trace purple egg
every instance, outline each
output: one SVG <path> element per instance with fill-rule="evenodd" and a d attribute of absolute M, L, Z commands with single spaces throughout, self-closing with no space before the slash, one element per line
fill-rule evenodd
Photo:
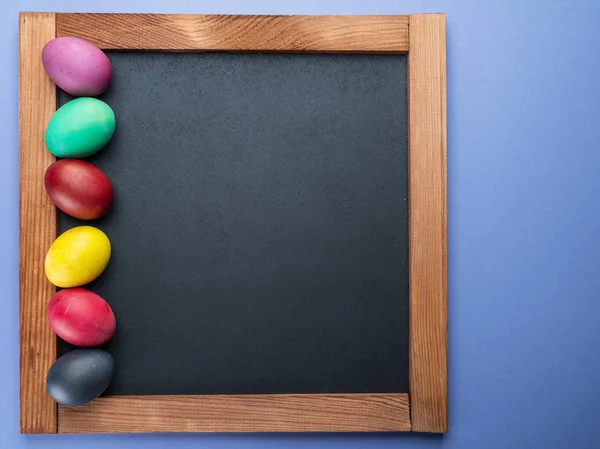
<path fill-rule="evenodd" d="M 112 68 L 108 57 L 98 48 L 86 40 L 73 37 L 59 37 L 48 42 L 42 50 L 42 63 L 49 76 L 56 85 L 68 93 L 75 96 L 88 96 L 93 97 L 102 94 L 108 87 L 112 78 Z"/>

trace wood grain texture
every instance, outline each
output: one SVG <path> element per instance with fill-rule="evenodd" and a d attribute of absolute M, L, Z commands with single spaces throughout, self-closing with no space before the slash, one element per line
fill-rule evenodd
<path fill-rule="evenodd" d="M 411 288 L 409 309 L 410 313 L 409 335 L 410 341 L 410 390 L 412 430 L 420 432 L 447 432 L 447 202 L 446 179 L 446 57 L 445 16 L 441 14 L 410 15 L 409 86 L 409 173 L 410 284 Z"/>
<path fill-rule="evenodd" d="M 45 383 L 46 375 L 57 354 L 56 339 L 46 320 L 46 304 L 56 289 L 46 280 L 44 273 L 44 255 L 56 236 L 56 211 L 43 186 L 44 171 L 55 159 L 45 147 L 44 140 L 45 127 L 56 108 L 56 93 L 54 85 L 46 75 L 41 62 L 41 51 L 46 42 L 55 37 L 55 13 L 21 13 L 19 25 L 19 136 L 20 166 L 20 429 L 22 433 L 57 433 L 57 407 L 46 392 Z"/>
<path fill-rule="evenodd" d="M 197 51 L 282 52 L 349 52 L 406 53 L 408 49 L 408 16 L 258 16 L 236 15 L 168 15 L 146 14 L 57 14 L 57 36 L 76 36 L 90 41 L 105 50 Z"/>
<path fill-rule="evenodd" d="M 197 396 L 186 395 L 178 396 L 116 396 L 97 399 L 88 405 L 76 408 L 59 407 L 59 433 L 81 433 L 212 432 L 359 432 L 375 431 L 385 432 L 410 430 L 408 394 L 356 394 L 316 395 L 219 395 Z"/>

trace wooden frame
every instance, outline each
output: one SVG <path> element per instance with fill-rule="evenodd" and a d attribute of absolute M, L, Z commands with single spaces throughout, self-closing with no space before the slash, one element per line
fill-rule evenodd
<path fill-rule="evenodd" d="M 445 17 L 441 14 L 398 16 L 242 16 L 21 13 L 19 43 L 20 219 L 20 427 L 22 433 L 287 431 L 394 431 L 447 432 L 447 348 L 446 97 Z M 46 321 L 46 303 L 55 290 L 45 278 L 43 267 L 45 253 L 57 235 L 56 209 L 47 196 L 43 186 L 43 172 L 54 159 L 44 146 L 44 128 L 56 108 L 56 89 L 41 66 L 41 51 L 47 40 L 66 35 L 81 37 L 109 50 L 194 51 L 408 53 L 410 294 L 409 338 L 410 380 L 409 394 L 220 395 L 212 396 L 131 396 L 105 397 L 79 408 L 57 406 L 45 391 L 45 377 L 57 354 L 57 341 Z"/>

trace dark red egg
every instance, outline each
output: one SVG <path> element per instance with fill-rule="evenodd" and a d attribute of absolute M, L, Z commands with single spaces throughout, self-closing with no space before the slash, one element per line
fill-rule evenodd
<path fill-rule="evenodd" d="M 62 159 L 51 164 L 46 171 L 44 179 L 45 188 L 53 202 L 60 210 L 69 215 L 82 220 L 91 220 L 101 217 L 109 210 L 114 198 L 114 192 L 112 184 L 108 177 L 99 169 L 91 164 L 80 160 L 70 159 Z"/>
<path fill-rule="evenodd" d="M 102 345 L 111 339 L 115 332 L 116 322 L 112 309 L 102 297 L 86 289 L 80 288 L 71 288 L 58 291 L 50 300 L 47 310 L 47 316 L 51 327 L 58 336 L 67 342 L 77 346 L 89 347 Z"/>

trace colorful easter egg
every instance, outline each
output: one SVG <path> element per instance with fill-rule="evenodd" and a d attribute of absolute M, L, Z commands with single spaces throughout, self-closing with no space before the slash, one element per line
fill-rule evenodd
<path fill-rule="evenodd" d="M 99 229 L 89 226 L 80 226 L 68 230 L 59 236 L 53 243 L 47 253 L 45 261 L 45 273 L 50 282 L 59 287 L 64 288 L 77 287 L 89 283 L 98 277 L 104 270 L 110 258 L 111 246 L 108 237 Z"/>
<path fill-rule="evenodd" d="M 67 406 L 78 406 L 83 405 L 99 397 L 109 386 L 115 371 L 115 363 L 113 357 L 107 352 L 102 349 L 77 349 L 66 354 L 57 359 L 51 367 L 46 378 L 46 387 L 49 394 L 57 403 Z"/>
<path fill-rule="evenodd" d="M 88 97 L 84 97 L 70 101 L 58 109 L 51 118 L 46 129 L 45 138 L 46 146 L 51 153 L 60 158 L 81 158 L 89 156 L 101 150 L 109 141 L 113 135 L 115 127 L 115 116 L 110 106 L 98 99 Z"/>
<path fill-rule="evenodd" d="M 71 95 L 79 97 L 84 96 L 94 97 L 100 95 L 109 87 L 112 77 L 112 68 L 108 57 L 98 48 L 86 40 L 73 37 L 60 37 L 47 42 L 42 51 L 42 64 L 49 76 L 56 85 Z"/>
<path fill-rule="evenodd" d="M 72 159 L 63 159 L 55 162 L 49 166 L 45 173 L 44 182 L 46 190 L 55 205 L 65 213 L 78 219 L 87 220 L 97 219 L 105 214 L 109 209 L 113 201 L 114 195 L 113 186 L 109 179 L 102 171 L 91 164 L 80 160 Z"/>
<path fill-rule="evenodd" d="M 67 342 L 76 346 L 89 347 L 102 345 L 111 339 L 115 332 L 116 322 L 114 314 L 108 303 L 100 296 L 84 288 L 70 288 L 58 291 L 49 302 L 47 310 L 47 315 L 50 326 L 58 336 Z"/>

